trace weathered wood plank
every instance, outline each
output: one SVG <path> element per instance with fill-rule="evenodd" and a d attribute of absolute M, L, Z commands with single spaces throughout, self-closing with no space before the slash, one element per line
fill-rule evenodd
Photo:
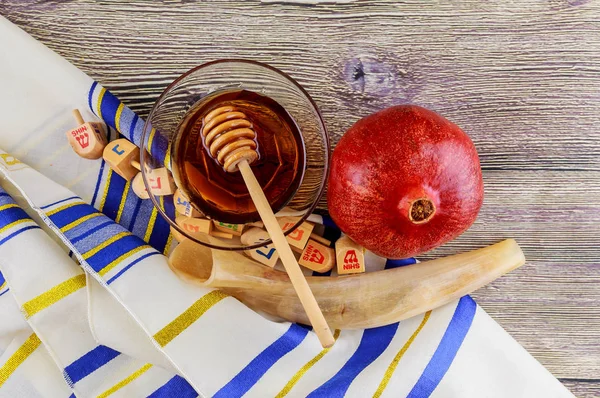
<path fill-rule="evenodd" d="M 563 379 L 559 379 L 576 397 L 581 398 L 596 398 L 600 396 L 600 380 L 583 380 Z"/>
<path fill-rule="evenodd" d="M 511 236 L 522 244 L 530 263 L 474 294 L 479 303 L 540 361 L 580 397 L 598 396 L 600 365 L 600 295 L 598 270 L 600 266 L 600 119 L 600 2 L 566 0 L 509 2 L 495 1 L 433 2 L 426 4 L 420 1 L 288 1 L 132 2 L 79 0 L 68 2 L 43 1 L 34 3 L 6 0 L 0 4 L 1 13 L 104 85 L 142 115 L 146 115 L 159 92 L 179 74 L 200 63 L 219 58 L 247 58 L 268 62 L 286 71 L 306 87 L 321 108 L 334 142 L 359 118 L 389 105 L 410 102 L 434 109 L 461 126 L 472 137 L 480 153 L 486 188 L 485 204 L 476 225 L 462 237 L 423 258 L 480 247 Z"/>

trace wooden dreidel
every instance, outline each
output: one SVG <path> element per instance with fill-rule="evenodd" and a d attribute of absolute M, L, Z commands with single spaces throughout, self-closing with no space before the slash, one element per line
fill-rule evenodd
<path fill-rule="evenodd" d="M 330 247 L 331 245 L 331 241 L 317 234 L 313 233 L 310 234 L 310 239 L 320 243 L 321 244 L 327 247 Z"/>
<path fill-rule="evenodd" d="M 196 210 L 192 207 L 190 202 L 181 190 L 177 189 L 174 194 L 173 200 L 176 212 L 185 216 L 190 217 L 200 217 L 201 213 Z"/>
<path fill-rule="evenodd" d="M 212 236 L 225 239 L 233 239 L 234 235 L 230 233 L 224 232 L 217 230 L 213 229 L 210 234 Z"/>
<path fill-rule="evenodd" d="M 187 233 L 191 236 L 200 240 L 205 240 L 207 235 L 211 233 L 213 228 L 213 224 L 211 220 L 205 219 L 194 218 L 183 216 L 176 216 L 176 223 Z"/>
<path fill-rule="evenodd" d="M 236 236 L 241 236 L 243 232 L 245 225 L 246 224 L 233 224 L 225 223 L 218 221 L 214 220 L 214 226 L 217 230 L 235 235 Z"/>
<path fill-rule="evenodd" d="M 69 143 L 75 152 L 80 156 L 87 159 L 98 159 L 102 157 L 103 151 L 107 144 L 106 134 L 101 123 L 95 122 L 84 122 L 79 110 L 75 109 L 73 113 L 79 127 L 68 131 L 66 133 Z"/>
<path fill-rule="evenodd" d="M 245 254 L 251 258 L 269 267 L 273 268 L 277 262 L 279 256 L 273 244 L 270 244 L 256 249 L 243 251 Z M 242 244 L 247 245 L 253 245 L 270 239 L 269 234 L 264 230 L 257 228 L 251 228 L 242 234 L 241 239 Z"/>
<path fill-rule="evenodd" d="M 140 157 L 140 152 L 138 147 L 126 139 L 118 139 L 111 142 L 104 148 L 103 155 L 104 159 L 115 172 L 128 181 L 133 179 L 141 169 L 139 161 Z"/>
<path fill-rule="evenodd" d="M 131 186 L 135 194 L 141 199 L 148 199 L 149 197 L 147 190 L 143 181 L 142 174 L 141 172 L 137 172 L 139 173 L 134 177 L 132 181 Z"/>
<path fill-rule="evenodd" d="M 288 243 L 292 246 L 299 249 L 301 251 L 305 248 L 308 241 L 311 236 L 312 231 L 314 227 L 311 223 L 303 222 L 299 227 L 286 236 Z M 282 217 L 278 218 L 278 222 L 282 230 L 286 231 L 292 228 L 300 219 L 299 217 Z"/>
<path fill-rule="evenodd" d="M 300 257 L 299 264 L 314 271 L 322 273 L 331 270 L 335 263 L 335 252 L 333 249 L 315 241 L 310 239 L 307 244 Z"/>
<path fill-rule="evenodd" d="M 253 222 L 246 225 L 250 227 L 264 228 L 264 223 L 261 221 L 255 221 L 257 222 Z"/>
<path fill-rule="evenodd" d="M 204 146 L 211 156 L 229 173 L 240 172 L 248 191 L 283 264 L 289 278 L 311 324 L 323 347 L 331 347 L 335 341 L 331 331 L 300 267 L 288 243 L 269 203 L 250 165 L 258 159 L 256 136 L 252 123 L 244 113 L 232 106 L 221 106 L 208 113 L 203 119 L 202 135 Z"/>
<path fill-rule="evenodd" d="M 161 167 L 163 168 L 148 169 L 146 175 L 151 193 L 156 196 L 161 196 L 170 195 L 174 193 L 176 189 L 175 183 L 169 171 L 165 167 Z"/>
<path fill-rule="evenodd" d="M 350 238 L 344 235 L 336 241 L 335 246 L 338 275 L 360 273 L 365 273 L 365 262 L 364 253 L 365 249 L 351 240 Z"/>

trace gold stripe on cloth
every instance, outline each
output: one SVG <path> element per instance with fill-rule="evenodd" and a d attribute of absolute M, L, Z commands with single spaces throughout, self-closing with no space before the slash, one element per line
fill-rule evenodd
<path fill-rule="evenodd" d="M 8 359 L 0 368 L 0 388 L 5 383 L 10 376 L 36 349 L 40 346 L 41 342 L 38 337 L 34 332 L 27 339 Z"/>
<path fill-rule="evenodd" d="M 102 101 L 106 91 L 107 90 L 103 87 L 102 87 L 98 95 L 96 106 L 97 106 L 98 115 L 100 119 L 103 119 L 101 108 Z"/>
<path fill-rule="evenodd" d="M 85 204 L 85 202 L 81 201 L 75 201 L 59 207 L 55 209 L 51 210 L 46 213 L 47 216 L 51 216 L 68 208 L 78 205 Z"/>
<path fill-rule="evenodd" d="M 121 262 L 132 256 L 137 253 L 145 249 L 153 249 L 150 245 L 143 245 L 137 247 L 122 255 L 108 264 L 97 273 L 101 276 L 105 275 Z"/>
<path fill-rule="evenodd" d="M 60 231 L 64 233 L 76 227 L 89 220 L 103 215 L 100 213 L 95 213 L 83 217 L 68 224 L 61 228 Z"/>
<path fill-rule="evenodd" d="M 144 240 L 144 241 L 149 242 L 151 236 L 153 231 L 157 216 L 158 213 L 156 207 L 153 207 L 152 210 L 148 225 L 145 233 Z"/>
<path fill-rule="evenodd" d="M 154 365 L 150 364 L 146 364 L 135 372 L 101 394 L 96 397 L 99 398 L 105 398 L 111 395 L 133 381 L 139 377 L 147 371 Z"/>
<path fill-rule="evenodd" d="M 80 274 L 65 281 L 55 286 L 49 290 L 28 301 L 23 304 L 22 308 L 27 318 L 32 316 L 50 306 L 76 291 L 86 286 L 86 281 L 85 274 Z"/>
<path fill-rule="evenodd" d="M 309 361 L 301 368 L 294 375 L 288 382 L 284 387 L 276 396 L 276 398 L 282 398 L 286 396 L 296 384 L 304 375 L 308 370 L 312 368 L 332 347 L 328 347 L 323 349 L 322 351 Z M 340 329 L 335 330 L 334 337 L 334 341 L 338 341 L 337 340 L 340 334 Z"/>
<path fill-rule="evenodd" d="M 425 313 L 422 321 L 415 331 L 404 345 L 396 355 L 388 367 L 381 382 L 380 383 L 373 397 L 376 398 L 380 397 L 383 392 L 387 386 L 392 376 L 396 369 L 399 362 L 405 353 L 410 347 L 427 322 L 431 314 L 431 310 Z"/>
<path fill-rule="evenodd" d="M 106 200 L 110 184 L 112 175 L 113 173 L 112 169 L 108 168 L 105 186 L 104 187 L 103 194 L 100 203 L 99 207 L 99 211 L 103 211 L 103 210 Z"/>
<path fill-rule="evenodd" d="M 207 311 L 220 301 L 229 296 L 222 292 L 217 290 L 215 290 L 203 296 L 185 311 L 162 329 L 154 335 L 154 338 L 161 347 L 165 346 L 196 321 Z"/>
<path fill-rule="evenodd" d="M 16 208 L 20 207 L 16 204 L 14 203 L 11 203 L 7 204 L 0 206 L 0 211 L 2 211 L 11 208 Z"/>
<path fill-rule="evenodd" d="M 127 181 L 123 191 L 117 215 L 115 219 L 115 222 L 119 223 L 122 216 L 130 186 L 131 182 Z"/>
<path fill-rule="evenodd" d="M 27 218 L 25 219 L 23 219 L 15 221 L 9 224 L 2 228 L 0 228 L 0 234 L 16 226 L 27 222 L 31 222 L 31 219 Z"/>

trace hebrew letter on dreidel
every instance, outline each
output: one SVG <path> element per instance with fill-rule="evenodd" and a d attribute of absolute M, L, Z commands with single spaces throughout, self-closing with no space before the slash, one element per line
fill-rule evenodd
<path fill-rule="evenodd" d="M 155 178 L 157 179 L 151 178 L 149 179 L 150 183 L 155 185 L 151 185 L 150 188 L 153 189 L 161 189 L 161 178 L 159 177 Z"/>
<path fill-rule="evenodd" d="M 85 148 L 89 146 L 89 137 L 88 133 L 84 133 L 76 136 L 75 138 L 79 144 L 81 148 Z"/>
<path fill-rule="evenodd" d="M 260 250 L 257 249 L 256 252 L 257 254 L 261 255 L 270 260 L 273 255 L 275 252 L 276 251 L 275 248 L 271 248 L 268 252 L 269 253 L 265 253 Z M 269 249 L 269 247 L 268 246 L 264 246 L 264 248 Z"/>
<path fill-rule="evenodd" d="M 290 245 L 303 251 L 309 239 L 312 231 L 314 227 L 311 223 L 303 222 L 294 230 L 289 233 L 286 237 L 287 240 Z M 298 223 L 300 219 L 299 217 L 283 217 L 278 219 L 279 224 L 283 231 L 288 231 L 294 227 Z"/>
<path fill-rule="evenodd" d="M 316 249 L 314 249 L 310 255 L 309 261 L 315 263 L 319 264 L 323 264 L 325 257 L 321 252 Z"/>
<path fill-rule="evenodd" d="M 125 153 L 125 150 L 119 150 L 119 146 L 118 144 L 114 146 L 112 150 L 116 153 L 116 154 L 121 155 Z"/>
<path fill-rule="evenodd" d="M 288 238 L 299 241 L 301 240 L 304 234 L 304 230 L 297 228 L 296 230 L 292 231 L 293 232 L 288 235 Z M 282 230 L 286 231 L 290 229 L 294 226 L 294 223 L 287 223 L 283 226 Z"/>

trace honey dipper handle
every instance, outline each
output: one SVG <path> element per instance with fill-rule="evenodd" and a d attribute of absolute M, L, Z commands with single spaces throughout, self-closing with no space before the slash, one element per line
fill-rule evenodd
<path fill-rule="evenodd" d="M 72 112 L 73 115 L 76 120 L 78 125 L 80 126 L 80 125 L 84 124 L 84 120 L 79 110 L 78 109 L 74 109 Z"/>
<path fill-rule="evenodd" d="M 239 169 L 246 184 L 251 197 L 263 222 L 266 229 L 270 236 L 294 288 L 319 340 L 324 348 L 331 347 L 334 343 L 334 338 L 303 273 L 280 227 L 268 201 L 246 159 L 237 164 Z"/>

